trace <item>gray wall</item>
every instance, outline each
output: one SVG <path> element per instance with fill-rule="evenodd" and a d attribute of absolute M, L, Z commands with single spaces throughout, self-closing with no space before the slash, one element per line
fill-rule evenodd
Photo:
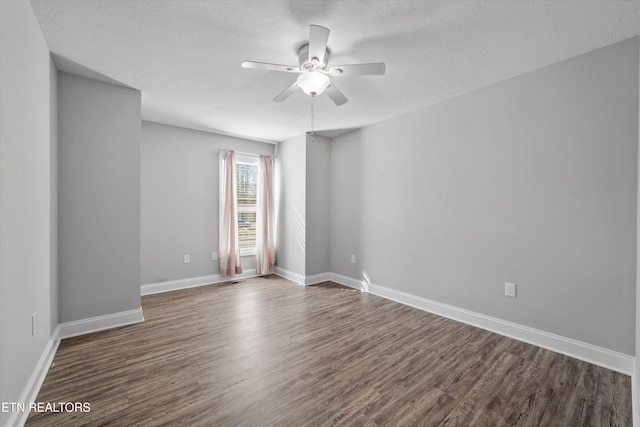
<path fill-rule="evenodd" d="M 25 1 L 0 2 L 0 49 L 2 57 L 0 64 L 0 140 L 2 144 L 0 160 L 0 396 L 0 402 L 16 402 L 23 391 L 57 324 L 56 237 L 55 227 L 56 186 L 51 176 L 55 176 L 56 144 L 56 72 L 45 41 L 29 3 Z M 37 313 L 37 333 L 31 336 L 31 315 Z M 0 424 L 5 426 L 11 414 L 0 411 Z"/>
<path fill-rule="evenodd" d="M 277 203 L 277 233 L 276 266 L 301 276 L 305 276 L 306 230 L 306 135 L 302 135 L 280 142 L 276 161 L 275 180 Z"/>
<path fill-rule="evenodd" d="M 49 321 L 51 334 L 53 333 L 58 324 L 58 306 L 59 302 L 58 293 L 58 195 L 58 112 L 57 104 L 58 100 L 57 92 L 58 84 L 57 80 L 58 74 L 52 57 L 50 63 L 49 69 L 50 77 L 50 138 L 51 142 L 50 147 L 50 169 L 49 173 L 50 201 L 50 220 L 49 224 L 50 234 L 49 248 L 50 254 L 50 284 L 49 293 L 50 317 Z"/>
<path fill-rule="evenodd" d="M 316 135 L 314 142 L 307 134 L 306 149 L 306 228 L 305 277 L 330 271 L 330 231 L 331 155 L 331 147 L 329 138 Z"/>
<path fill-rule="evenodd" d="M 366 272 L 373 283 L 631 355 L 635 354 L 635 285 L 638 136 L 638 37 L 356 131 L 333 139 L 332 173 L 332 236 L 343 235 L 345 242 L 332 241 L 332 250 L 343 244 L 361 250 L 361 263 L 357 277 Z M 353 274 L 347 258 L 338 253 L 332 260 L 333 271 Z M 502 295 L 506 281 L 519 285 L 516 300 Z M 348 214 L 348 204 L 359 204 L 360 218 Z M 360 189 L 350 173 L 357 163 L 360 170 Z M 344 230 L 360 228 L 352 233 L 348 242 Z"/>
<path fill-rule="evenodd" d="M 637 228 L 636 268 L 636 331 L 635 335 L 636 343 L 635 362 L 636 370 L 636 374 L 635 378 L 636 382 L 636 391 L 640 392 L 640 227 L 637 226 L 640 224 L 640 167 L 638 173 L 638 180 L 639 184 L 638 191 L 638 199 L 637 220 L 636 224 Z M 636 410 L 633 417 L 640 417 L 640 395 L 637 395 Z M 638 119 L 638 145 L 640 148 L 640 108 L 639 106 Z M 640 63 L 639 66 L 639 72 L 638 79 L 640 82 Z M 640 103 L 640 83 L 638 97 Z M 639 63 L 640 61 L 640 52 L 639 53 Z M 640 42 L 638 48 L 640 50 Z"/>
<path fill-rule="evenodd" d="M 331 145 L 330 214 L 330 271 L 345 276 L 360 279 L 362 275 L 361 257 L 362 253 L 361 247 L 362 239 L 361 235 L 362 203 L 361 196 L 362 192 L 361 147 L 361 131 L 353 131 L 333 140 Z M 350 264 L 350 258 L 351 254 L 356 255 L 356 264 Z"/>
<path fill-rule="evenodd" d="M 219 273 L 219 261 L 212 261 L 212 252 L 218 252 L 219 212 L 218 194 L 219 190 L 219 161 L 218 148 L 227 148 L 246 153 L 273 155 L 275 145 L 144 121 L 142 125 L 141 157 L 141 283 L 146 284 L 211 275 Z M 244 269 L 255 268 L 255 256 L 242 257 L 241 263 Z M 189 254 L 192 260 L 189 264 L 183 264 L 183 254 Z"/>
<path fill-rule="evenodd" d="M 140 308 L 140 91 L 64 73 L 58 74 L 59 145 L 58 149 L 59 169 L 58 173 L 59 215 L 59 321 L 67 322 Z"/>

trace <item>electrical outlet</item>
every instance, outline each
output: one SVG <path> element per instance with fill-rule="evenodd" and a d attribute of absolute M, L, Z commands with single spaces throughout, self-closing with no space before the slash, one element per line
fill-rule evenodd
<path fill-rule="evenodd" d="M 353 264 L 357 263 L 356 262 L 356 256 L 355 254 L 351 254 L 350 261 Z"/>
<path fill-rule="evenodd" d="M 185 254 L 183 257 L 183 262 L 186 264 L 190 263 L 190 256 L 189 254 Z"/>
<path fill-rule="evenodd" d="M 514 283 L 505 282 L 505 291 L 504 289 L 505 296 L 516 298 L 516 289 L 517 285 Z"/>
<path fill-rule="evenodd" d="M 32 316 L 32 336 L 35 336 L 37 331 L 37 323 L 36 321 L 37 313 L 33 313 Z"/>
<path fill-rule="evenodd" d="M 216 252 L 212 252 L 212 261 L 214 261 L 218 260 L 218 253 Z"/>

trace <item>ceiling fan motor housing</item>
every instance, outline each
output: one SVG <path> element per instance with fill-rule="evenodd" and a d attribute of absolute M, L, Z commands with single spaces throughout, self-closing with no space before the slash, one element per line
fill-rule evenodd
<path fill-rule="evenodd" d="M 301 70 L 307 70 L 315 68 L 320 70 L 324 70 L 327 65 L 329 55 L 329 51 L 327 48 L 325 51 L 324 57 L 322 62 L 314 63 L 312 61 L 314 58 L 309 59 L 309 44 L 304 44 L 300 49 L 298 53 L 298 58 Z M 315 58 L 317 60 L 319 58 Z"/>

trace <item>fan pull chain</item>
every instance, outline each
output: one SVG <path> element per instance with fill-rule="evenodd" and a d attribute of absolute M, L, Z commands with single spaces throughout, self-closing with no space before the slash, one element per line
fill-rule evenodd
<path fill-rule="evenodd" d="M 315 142 L 314 127 L 314 112 L 315 96 L 312 96 L 311 113 L 311 139 L 312 143 Z"/>

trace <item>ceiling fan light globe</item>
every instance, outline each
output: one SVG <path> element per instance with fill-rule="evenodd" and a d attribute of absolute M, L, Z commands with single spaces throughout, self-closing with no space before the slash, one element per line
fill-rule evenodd
<path fill-rule="evenodd" d="M 316 71 L 310 71 L 299 75 L 297 81 L 298 86 L 307 94 L 311 96 L 316 96 L 320 94 L 328 87 L 330 83 L 330 79 L 324 74 L 320 72 Z"/>

